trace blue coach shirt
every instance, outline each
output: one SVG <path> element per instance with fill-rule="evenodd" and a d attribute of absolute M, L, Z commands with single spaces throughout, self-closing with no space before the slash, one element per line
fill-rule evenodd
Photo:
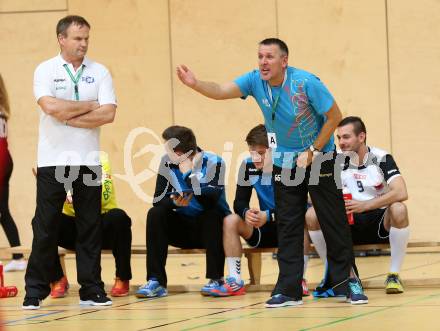
<path fill-rule="evenodd" d="M 318 77 L 306 71 L 288 66 L 286 80 L 282 87 L 270 87 L 268 83 L 261 79 L 259 70 L 254 70 L 239 77 L 235 80 L 244 98 L 250 95 L 254 97 L 263 113 L 267 130 L 276 133 L 277 147 L 273 154 L 274 164 L 279 167 L 288 168 L 294 167 L 298 154 L 308 148 L 316 139 L 327 118 L 325 114 L 335 102 L 332 95 Z M 334 149 L 334 140 L 333 135 L 321 151 L 326 152 Z M 272 125 L 272 106 L 279 94 L 279 100 L 276 109 L 276 115 Z M 271 93 L 267 90 L 271 88 Z"/>

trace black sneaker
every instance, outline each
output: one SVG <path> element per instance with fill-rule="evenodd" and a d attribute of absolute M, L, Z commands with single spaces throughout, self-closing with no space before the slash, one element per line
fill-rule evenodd
<path fill-rule="evenodd" d="M 85 295 L 82 299 L 81 297 L 79 303 L 80 305 L 99 306 L 108 306 L 112 305 L 112 300 L 108 298 L 105 294 L 90 294 L 86 296 Z"/>
<path fill-rule="evenodd" d="M 35 310 L 40 309 L 41 300 L 37 299 L 39 298 L 25 297 L 23 302 L 22 309 L 27 310 Z"/>
<path fill-rule="evenodd" d="M 277 294 L 270 297 L 272 298 L 267 301 L 266 300 L 265 307 L 268 308 L 275 308 L 289 306 L 295 306 L 302 305 L 303 303 L 301 299 L 296 299 L 286 296 L 282 294 Z"/>

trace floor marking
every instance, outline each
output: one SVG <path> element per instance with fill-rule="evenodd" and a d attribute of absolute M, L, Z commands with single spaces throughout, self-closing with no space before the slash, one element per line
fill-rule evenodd
<path fill-rule="evenodd" d="M 138 331 L 143 331 L 157 328 L 164 327 L 175 324 L 198 319 L 205 317 L 211 316 L 223 313 L 250 307 L 264 303 L 262 302 L 257 302 L 259 303 L 255 303 L 245 306 L 238 307 L 236 308 L 228 309 L 217 312 L 212 313 L 189 318 L 172 322 L 143 329 L 139 329 Z"/>
<path fill-rule="evenodd" d="M 308 328 L 300 329 L 300 331 L 305 331 L 317 329 L 323 327 L 329 326 L 335 324 L 341 323 L 346 321 L 351 320 L 369 315 L 388 310 L 401 307 L 410 304 L 414 302 L 420 302 L 418 301 L 428 300 L 433 298 L 440 297 L 440 294 L 432 294 L 434 295 L 430 295 L 419 298 L 400 304 L 383 308 L 368 312 L 366 312 L 354 315 L 334 321 L 324 323 L 313 326 Z"/>
<path fill-rule="evenodd" d="M 64 312 L 64 310 L 59 310 L 61 311 L 53 311 L 48 313 L 35 315 L 28 317 L 16 320 L 8 321 L 7 321 L 1 324 L 5 325 L 11 324 L 13 323 L 25 321 L 47 316 L 52 315 L 59 313 Z"/>
<path fill-rule="evenodd" d="M 440 263 L 440 260 L 434 262 L 418 265 L 419 266 L 410 267 L 402 269 L 402 271 L 406 271 L 418 269 L 424 267 L 429 266 Z M 361 281 L 362 279 L 365 280 L 370 279 L 382 276 L 385 276 L 389 273 L 381 273 L 376 275 L 365 277 L 361 277 Z M 423 278 L 420 279 L 423 280 Z"/>
<path fill-rule="evenodd" d="M 256 312 L 248 314 L 221 320 L 192 327 L 183 329 L 180 331 L 185 331 L 194 330 L 200 328 L 214 325 L 231 321 L 232 320 L 236 320 L 249 317 L 253 317 L 254 315 L 261 314 L 266 311 L 259 311 L 261 312 Z"/>

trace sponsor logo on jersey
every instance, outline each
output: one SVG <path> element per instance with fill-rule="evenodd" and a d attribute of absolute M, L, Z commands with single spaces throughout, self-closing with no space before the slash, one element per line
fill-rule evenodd
<path fill-rule="evenodd" d="M 82 81 L 87 83 L 89 84 L 94 83 L 95 80 L 94 77 L 88 76 L 84 76 L 86 77 L 82 77 Z"/>
<path fill-rule="evenodd" d="M 62 82 L 63 82 L 67 79 L 61 78 L 55 78 L 54 81 L 55 83 Z"/>
<path fill-rule="evenodd" d="M 262 101 L 262 102 L 266 107 L 270 107 L 270 104 L 267 98 L 263 98 Z"/>
<path fill-rule="evenodd" d="M 391 169 L 393 170 L 389 170 L 388 173 L 389 174 L 393 174 L 391 173 L 397 172 L 397 169 Z"/>
<path fill-rule="evenodd" d="M 366 179 L 367 176 L 363 174 L 355 173 L 354 172 L 353 177 L 356 179 Z"/>

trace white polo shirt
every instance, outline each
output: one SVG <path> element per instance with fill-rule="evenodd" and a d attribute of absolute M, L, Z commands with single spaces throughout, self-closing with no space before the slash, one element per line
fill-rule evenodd
<path fill-rule="evenodd" d="M 65 165 L 100 165 L 98 150 L 100 150 L 99 139 L 100 128 L 76 128 L 69 126 L 45 113 L 40 109 L 39 139 L 38 148 L 38 167 Z M 63 65 L 67 64 L 74 78 L 76 74 L 72 64 L 67 62 L 59 55 L 40 64 L 36 69 L 34 75 L 34 94 L 37 101 L 44 95 L 66 100 L 75 100 L 74 84 Z M 84 68 L 78 84 L 79 101 L 97 101 L 100 105 L 109 104 L 117 105 L 111 76 L 109 72 L 103 65 L 84 58 L 83 62 Z"/>

